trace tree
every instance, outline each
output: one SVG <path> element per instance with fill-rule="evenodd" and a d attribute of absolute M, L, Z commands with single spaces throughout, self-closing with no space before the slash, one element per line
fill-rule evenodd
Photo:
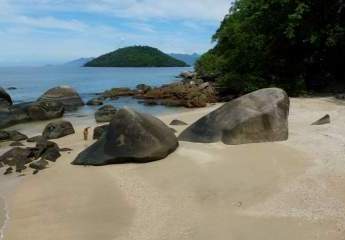
<path fill-rule="evenodd" d="M 243 93 L 266 87 L 274 86 L 283 88 L 291 94 L 297 94 L 304 90 L 313 91 L 329 91 L 345 87 L 345 0 L 236 0 L 213 38 L 217 45 L 202 57 L 196 65 L 196 71 L 202 75 L 214 75 L 218 83 L 237 93 Z"/>

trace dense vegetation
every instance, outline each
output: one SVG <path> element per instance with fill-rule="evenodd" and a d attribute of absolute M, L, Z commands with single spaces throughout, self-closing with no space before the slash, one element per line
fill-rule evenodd
<path fill-rule="evenodd" d="M 213 38 L 217 45 L 201 57 L 196 66 L 196 70 L 200 75 L 215 78 L 218 83 L 237 93 L 244 93 L 264 87 L 275 86 L 283 88 L 293 95 L 306 91 L 322 92 L 327 91 L 344 91 L 345 81 L 345 0 L 236 0 Z"/>
<path fill-rule="evenodd" d="M 166 54 L 155 48 L 150 47 L 146 46 L 133 46 L 119 49 L 115 51 L 101 56 L 85 64 L 86 67 L 182 67 L 189 66 L 184 62 L 176 59 Z"/>

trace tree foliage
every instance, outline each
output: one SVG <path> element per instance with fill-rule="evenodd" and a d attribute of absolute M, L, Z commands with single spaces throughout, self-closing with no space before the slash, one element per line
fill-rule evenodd
<path fill-rule="evenodd" d="M 344 89 L 345 83 L 345 0 L 236 0 L 213 37 L 217 46 L 201 57 L 196 66 L 197 71 L 200 75 L 209 76 L 215 76 L 217 82 L 235 92 L 244 93 L 264 87 L 276 86 L 283 88 L 292 94 L 297 94 L 304 90 L 311 91 L 327 91 Z"/>
<path fill-rule="evenodd" d="M 101 56 L 89 62 L 84 66 L 88 67 L 184 67 L 189 66 L 184 62 L 176 59 L 166 54 L 155 48 L 150 47 L 146 46 L 133 46 L 119 49 L 115 51 Z"/>

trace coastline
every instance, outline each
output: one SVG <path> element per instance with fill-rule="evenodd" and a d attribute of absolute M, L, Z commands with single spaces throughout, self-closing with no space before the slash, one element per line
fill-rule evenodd
<path fill-rule="evenodd" d="M 220 143 L 208 144 L 200 144 L 181 142 L 179 149 L 164 160 L 143 165 L 137 164 L 114 165 L 99 167 L 83 167 L 69 165 L 76 155 L 93 141 L 83 142 L 82 137 L 83 123 L 73 122 L 76 134 L 55 141 L 62 147 L 68 147 L 74 149 L 70 154 L 66 153 L 51 167 L 32 177 L 30 169 L 25 177 L 15 177 L 5 180 L 11 183 L 5 189 L 2 184 L 0 191 L 9 193 L 6 197 L 10 213 L 10 220 L 5 231 L 5 239 L 114 239 L 229 239 L 229 237 L 248 239 L 289 239 L 342 239 L 345 233 L 345 201 L 344 192 L 345 180 L 343 154 L 343 145 L 345 133 L 342 127 L 345 117 L 342 103 L 328 98 L 292 98 L 290 117 L 290 139 L 284 142 L 227 146 Z M 205 114 L 220 106 L 216 104 L 209 107 L 159 116 L 166 124 L 176 118 L 191 124 Z M 331 115 L 333 123 L 323 126 L 309 126 L 312 122 L 327 113 Z M 172 126 L 180 133 L 186 126 Z"/>

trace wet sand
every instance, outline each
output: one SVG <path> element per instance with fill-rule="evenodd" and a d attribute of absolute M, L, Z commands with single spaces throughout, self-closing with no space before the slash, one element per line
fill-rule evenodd
<path fill-rule="evenodd" d="M 179 149 L 164 160 L 146 164 L 129 164 L 94 167 L 73 166 L 69 164 L 79 152 L 93 142 L 82 142 L 82 131 L 84 126 L 76 126 L 77 134 L 60 139 L 56 141 L 61 147 L 68 147 L 74 150 L 70 153 L 66 153 L 47 169 L 34 176 L 27 169 L 25 177 L 0 178 L 6 182 L 21 180 L 11 188 L 6 197 L 10 219 L 5 231 L 5 239 L 13 240 L 22 239 L 52 240 L 65 239 L 77 240 L 100 239 L 166 240 L 187 239 L 203 240 L 216 239 L 260 239 L 264 240 L 289 239 L 345 239 L 345 167 L 344 154 L 345 150 L 344 106 L 329 99 L 292 99 L 290 122 L 290 139 L 285 142 L 228 146 L 220 143 L 204 144 L 181 142 Z M 175 118 L 191 123 L 218 106 L 160 117 L 168 123 Z M 326 113 L 331 113 L 332 125 L 312 126 L 309 124 Z M 173 127 L 180 132 L 185 126 Z"/>

